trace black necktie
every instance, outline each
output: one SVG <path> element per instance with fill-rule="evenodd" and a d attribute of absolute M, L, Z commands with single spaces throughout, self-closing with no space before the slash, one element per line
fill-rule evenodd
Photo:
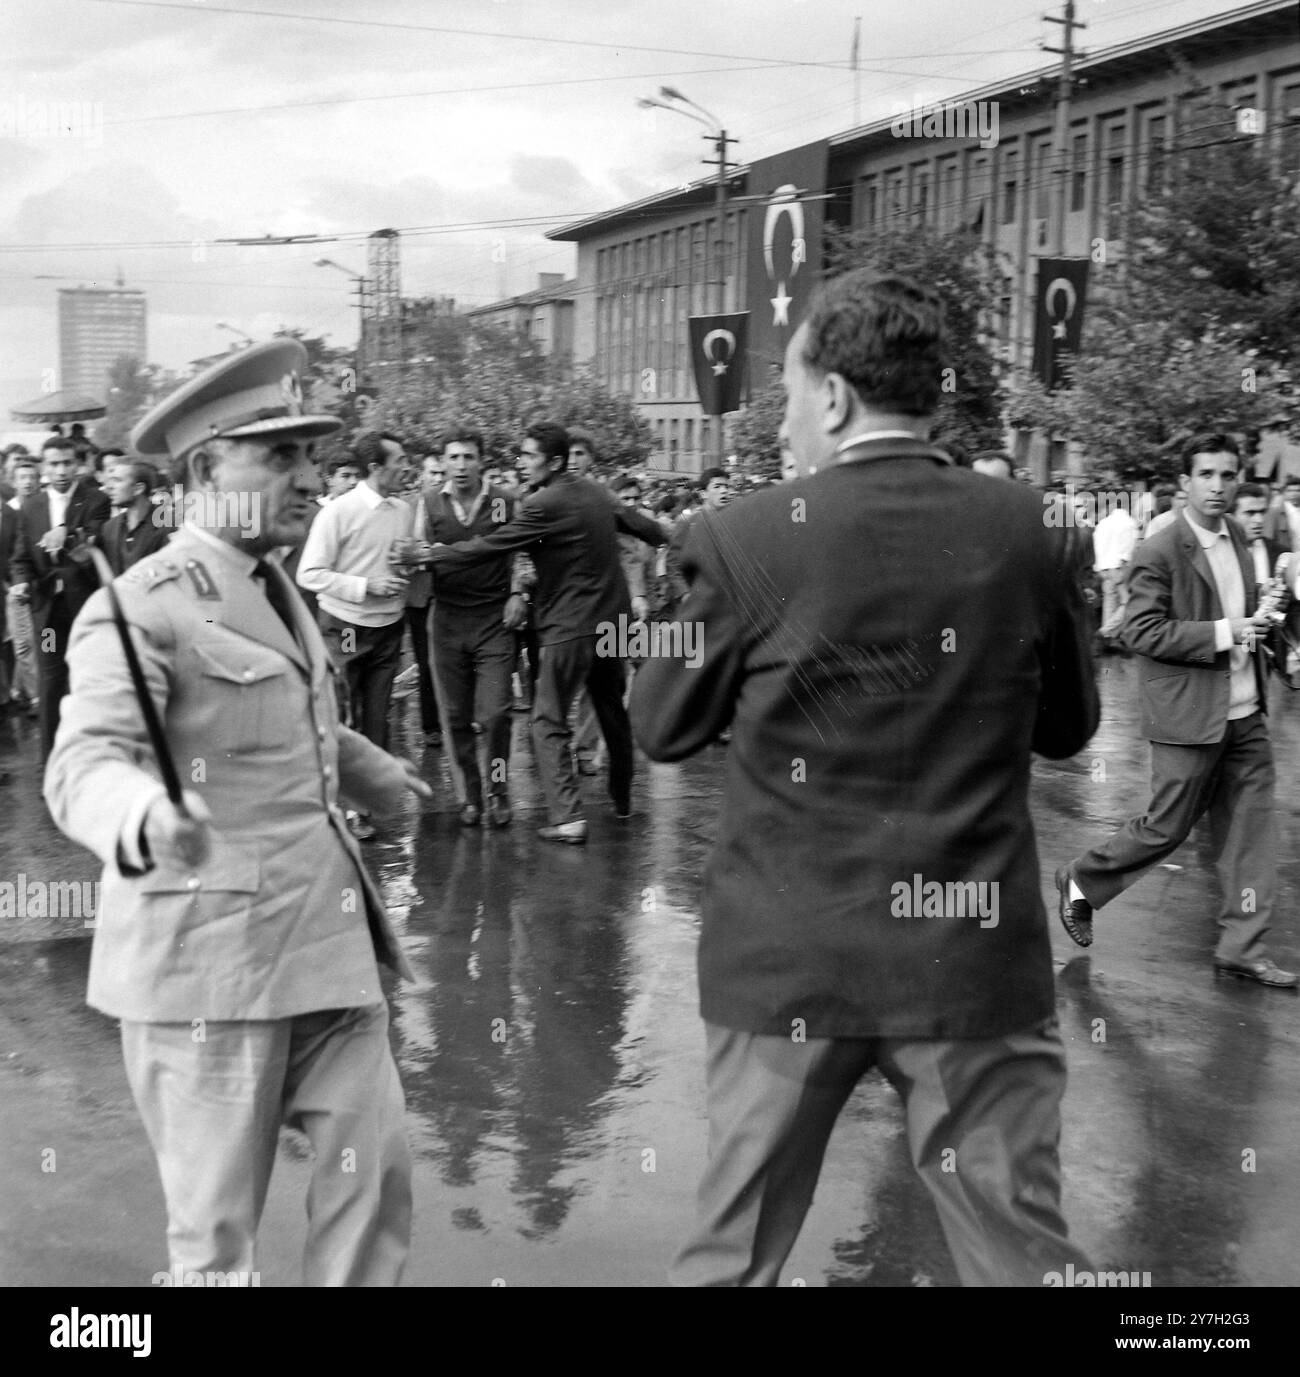
<path fill-rule="evenodd" d="M 269 603 L 275 611 L 296 643 L 295 620 L 290 600 L 291 595 L 286 592 L 281 582 L 265 560 L 258 560 L 253 571 L 253 577 L 261 581 Z"/>

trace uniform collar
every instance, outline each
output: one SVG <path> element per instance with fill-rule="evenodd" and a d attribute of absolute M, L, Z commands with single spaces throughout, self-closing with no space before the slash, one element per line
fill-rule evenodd
<path fill-rule="evenodd" d="M 186 523 L 182 529 L 188 535 L 214 550 L 239 573 L 251 577 L 255 568 L 259 562 L 257 558 L 218 537 L 209 531 L 197 525 Z"/>

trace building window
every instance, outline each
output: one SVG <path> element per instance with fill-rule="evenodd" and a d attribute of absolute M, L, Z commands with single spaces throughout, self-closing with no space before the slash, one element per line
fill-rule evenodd
<path fill-rule="evenodd" d="M 1165 190 L 1167 171 L 1167 118 L 1163 116 L 1154 116 L 1149 121 L 1147 127 L 1147 139 L 1145 189 L 1148 195 L 1158 195 Z"/>
<path fill-rule="evenodd" d="M 1072 140 L 1071 159 L 1071 170 L 1070 211 L 1077 212 L 1085 210 L 1087 199 L 1087 165 L 1088 137 L 1086 133 L 1077 133 Z"/>
<path fill-rule="evenodd" d="M 912 206 L 915 217 L 920 223 L 925 223 L 929 216 L 930 185 L 928 168 L 918 167 L 913 171 L 913 191 Z"/>
<path fill-rule="evenodd" d="M 901 217 L 903 213 L 902 194 L 903 175 L 900 171 L 888 175 L 886 182 L 886 200 L 885 213 L 888 221 L 893 221 Z"/>
<path fill-rule="evenodd" d="M 879 214 L 879 189 L 876 177 L 862 179 L 861 188 L 860 215 L 860 222 L 864 227 L 872 228 L 876 226 Z"/>
<path fill-rule="evenodd" d="M 1300 173 L 1300 86 L 1281 88 L 1279 99 L 1279 110 L 1278 117 L 1280 130 L 1279 137 L 1280 169 L 1284 176 Z"/>
<path fill-rule="evenodd" d="M 1015 152 L 1009 152 L 1003 165 L 1001 223 L 1007 225 L 1015 223 L 1017 216 L 1017 186 Z"/>

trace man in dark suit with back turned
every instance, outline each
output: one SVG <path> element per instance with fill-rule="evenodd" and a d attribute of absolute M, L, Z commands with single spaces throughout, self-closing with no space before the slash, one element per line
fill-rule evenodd
<path fill-rule="evenodd" d="M 512 520 L 495 531 L 450 545 L 435 544 L 430 552 L 437 600 L 437 575 L 513 551 L 528 551 L 536 565 L 536 618 L 541 655 L 531 723 L 540 776 L 548 803 L 548 825 L 538 831 L 543 840 L 572 844 L 586 843 L 587 827 L 570 747 L 569 707 L 584 684 L 590 696 L 609 752 L 609 792 L 618 818 L 629 816 L 633 765 L 632 736 L 623 699 L 625 676 L 623 661 L 596 653 L 601 625 L 619 626 L 619 616 L 631 619 L 630 595 L 620 566 L 616 535 L 621 530 L 657 545 L 665 541 L 658 523 L 619 503 L 597 483 L 567 471 L 570 438 L 562 426 L 541 421 L 528 428 L 519 457 L 519 472 L 531 492 L 520 504 Z"/>
<path fill-rule="evenodd" d="M 74 618 L 99 584 L 87 547 L 98 535 L 111 513 L 110 501 L 91 478 L 75 479 L 76 451 L 73 441 L 52 437 L 42 448 L 42 469 L 47 488 L 24 501 L 10 567 L 14 593 L 30 601 L 36 644 L 40 699 L 39 714 L 42 759 L 48 758 L 59 721 L 60 703 L 68 690 L 67 651 L 69 634 Z"/>
<path fill-rule="evenodd" d="M 1152 744 L 1152 801 L 1144 815 L 1129 820 L 1110 837 L 1057 871 L 1058 912 L 1069 936 L 1081 946 L 1091 945 L 1093 915 L 1181 845 L 1207 810 L 1224 901 L 1214 970 L 1273 987 L 1295 989 L 1298 976 L 1277 966 L 1264 947 L 1275 901 L 1277 838 L 1273 808 L 1274 768 L 1266 724 L 1267 688 L 1262 646 L 1272 627 L 1258 601 L 1254 564 L 1238 525 L 1228 518 L 1240 473 L 1239 448 L 1231 435 L 1201 433 L 1184 446 L 1181 486 L 1188 500 L 1182 516 L 1141 543 L 1133 562 L 1123 640 L 1140 658 L 1140 692 L 1145 734 Z"/>
<path fill-rule="evenodd" d="M 1065 758 L 1083 747 L 1099 720 L 1087 634 L 1062 529 L 1047 526 L 1036 494 L 954 465 L 928 442 L 947 358 L 939 297 L 907 279 L 854 272 L 828 284 L 786 350 L 783 436 L 801 476 L 696 520 L 682 556 L 689 591 L 678 614 L 698 626 L 703 663 L 652 658 L 634 680 L 631 712 L 637 739 L 653 760 L 681 760 L 732 728 L 723 816 L 705 878 L 699 972 L 706 1033 L 710 1157 L 699 1192 L 698 1228 L 674 1265 L 672 1281 L 686 1285 L 775 1285 L 809 1206 L 833 1123 L 856 1083 L 874 1065 L 903 1096 L 913 1163 L 932 1195 L 963 1283 L 1038 1285 L 1069 1262 L 1087 1268 L 1059 1213 L 1059 1109 L 1066 1064 L 1056 1024 L 1050 946 L 1028 799 L 1031 752 Z"/>

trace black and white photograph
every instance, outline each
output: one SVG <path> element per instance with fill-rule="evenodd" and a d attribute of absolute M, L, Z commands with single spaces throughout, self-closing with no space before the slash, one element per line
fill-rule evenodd
<path fill-rule="evenodd" d="M 164 1299 L 100 1297 L 106 1289 L 828 1287 L 1089 1290 L 1091 1353 L 1260 1349 L 1285 1331 L 1264 1290 L 1300 1286 L 1300 50 L 1298 0 L 1063 0 L 1051 7 L 944 0 L 608 0 L 7 0 L 0 19 L 0 1281 L 15 1290 L 38 1352 L 81 1347 L 175 1360 L 184 1338 L 150 1326 Z M 947 1305 L 911 1296 L 905 1314 L 939 1323 Z"/>

